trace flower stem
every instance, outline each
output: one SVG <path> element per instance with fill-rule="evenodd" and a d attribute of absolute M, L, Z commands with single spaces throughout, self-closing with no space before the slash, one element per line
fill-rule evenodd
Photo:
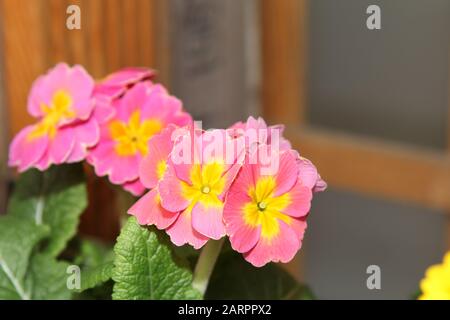
<path fill-rule="evenodd" d="M 220 253 L 222 246 L 224 242 L 224 238 L 218 240 L 210 240 L 204 247 L 201 252 L 197 263 L 194 271 L 193 282 L 192 284 L 195 289 L 197 289 L 203 296 L 206 291 L 209 281 L 211 275 L 218 257 Z"/>

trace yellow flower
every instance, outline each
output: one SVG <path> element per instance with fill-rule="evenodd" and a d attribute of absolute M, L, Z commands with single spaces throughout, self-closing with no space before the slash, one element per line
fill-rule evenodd
<path fill-rule="evenodd" d="M 442 264 L 434 265 L 428 268 L 425 274 L 425 278 L 421 281 L 420 286 L 422 294 L 419 297 L 420 300 L 450 300 L 450 251 L 444 257 Z"/>

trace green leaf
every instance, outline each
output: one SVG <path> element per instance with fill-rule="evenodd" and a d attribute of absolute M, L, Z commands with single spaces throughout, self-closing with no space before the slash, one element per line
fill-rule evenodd
<path fill-rule="evenodd" d="M 42 240 L 48 233 L 48 229 L 44 226 L 38 226 L 13 216 L 0 217 L 0 299 L 22 299 L 27 300 L 32 298 L 32 294 L 29 290 L 25 283 L 26 275 L 29 265 L 29 261 L 32 250 L 40 240 Z"/>
<path fill-rule="evenodd" d="M 219 258 L 215 269 L 211 277 L 208 289 L 205 295 L 205 299 L 244 299 L 267 300 L 307 300 L 314 299 L 311 291 L 305 286 L 300 284 L 291 276 L 285 271 L 275 264 L 269 264 L 260 268 L 255 268 L 249 263 L 245 261 L 241 255 L 235 252 L 226 252 Z"/>
<path fill-rule="evenodd" d="M 112 249 L 98 242 L 92 240 L 82 239 L 80 246 L 80 255 L 73 262 L 81 267 L 81 287 L 80 292 L 96 287 L 110 280 L 112 276 L 114 253 Z"/>
<path fill-rule="evenodd" d="M 113 271 L 114 265 L 112 261 L 93 267 L 87 268 L 82 270 L 81 275 L 81 287 L 80 292 L 96 287 L 106 282 L 111 279 Z"/>
<path fill-rule="evenodd" d="M 54 166 L 44 172 L 33 169 L 21 175 L 16 185 L 16 188 L 11 198 L 8 209 L 9 214 L 33 221 L 38 225 L 44 224 L 50 226 L 50 236 L 44 253 L 54 256 L 59 255 L 66 245 L 76 232 L 79 221 L 79 217 L 87 206 L 86 191 L 83 172 L 81 165 L 64 165 L 60 166 Z"/>
<path fill-rule="evenodd" d="M 92 267 L 96 267 L 105 263 L 113 261 L 114 255 L 112 248 L 105 245 L 99 242 L 94 240 L 82 239 L 80 245 L 80 252 L 76 259 L 74 263 L 83 267 L 87 268 Z"/>
<path fill-rule="evenodd" d="M 161 240 L 155 232 L 140 226 L 134 217 L 130 217 L 118 238 L 117 243 L 114 249 L 115 255 L 114 264 L 113 279 L 115 282 L 113 293 L 113 299 L 120 300 L 171 299 L 201 299 L 201 294 L 192 287 L 192 274 L 190 270 L 177 259 L 174 256 L 169 244 Z"/>
<path fill-rule="evenodd" d="M 68 263 L 60 261 L 56 261 L 52 256 L 41 254 L 37 254 L 31 258 L 30 270 L 27 276 L 26 283 L 31 293 L 31 299 L 38 300 L 66 300 L 70 299 L 72 295 L 72 291 L 67 288 L 67 279 L 71 275 L 67 274 Z"/>

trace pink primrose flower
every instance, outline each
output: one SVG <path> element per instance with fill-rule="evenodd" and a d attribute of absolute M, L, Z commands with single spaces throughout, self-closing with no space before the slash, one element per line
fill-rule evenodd
<path fill-rule="evenodd" d="M 223 216 L 227 232 L 233 249 L 243 254 L 245 259 L 255 266 L 260 267 L 269 262 L 289 262 L 301 247 L 303 236 L 307 226 L 306 218 L 310 208 L 313 190 L 316 186 L 319 180 L 316 168 L 308 160 L 299 157 L 295 150 L 284 150 L 271 155 L 279 158 L 279 167 L 276 173 L 268 175 L 261 175 L 262 169 L 259 163 L 253 164 L 246 161 L 229 191 L 225 204 Z"/>
<path fill-rule="evenodd" d="M 99 138 L 99 127 L 96 120 L 92 115 L 95 101 L 92 97 L 94 86 L 94 79 L 80 66 L 71 67 L 61 62 L 46 74 L 39 77 L 33 84 L 28 100 L 28 112 L 34 117 L 38 119 L 37 123 L 26 127 L 16 135 L 10 146 L 9 157 L 9 165 L 18 167 L 19 172 L 35 167 L 43 171 L 53 164 L 71 163 L 83 160 L 87 155 L 87 149 L 97 143 Z"/>
<path fill-rule="evenodd" d="M 97 107 L 99 111 L 95 115 L 99 117 L 100 127 L 100 139 L 98 144 L 90 150 L 87 160 L 93 165 L 98 176 L 108 176 L 109 180 L 114 184 L 122 185 L 124 189 L 135 195 L 141 195 L 146 189 L 139 179 L 139 168 L 141 160 L 147 156 L 153 156 L 149 151 L 149 142 L 151 138 L 159 133 L 170 124 L 183 126 L 191 121 L 190 115 L 182 110 L 182 105 L 181 101 L 170 95 L 162 85 L 154 84 L 149 81 L 143 81 L 134 85 L 119 97 L 114 99 L 106 99 L 104 95 L 99 95 Z"/>

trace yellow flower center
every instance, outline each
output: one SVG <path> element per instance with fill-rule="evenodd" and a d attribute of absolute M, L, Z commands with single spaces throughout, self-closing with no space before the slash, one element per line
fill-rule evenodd
<path fill-rule="evenodd" d="M 128 123 L 123 122 L 119 120 L 114 120 L 109 123 L 110 134 L 115 143 L 115 151 L 120 156 L 129 156 L 134 155 L 139 151 L 143 157 L 148 153 L 148 142 L 151 137 L 161 131 L 163 127 L 162 123 L 157 119 L 148 119 L 141 121 L 140 111 L 136 110 L 130 117 Z M 160 167 L 157 168 L 162 170 Z"/>
<path fill-rule="evenodd" d="M 184 182 L 181 182 L 183 197 L 190 200 L 190 205 L 187 211 L 189 212 L 197 202 L 200 202 L 204 207 L 219 206 L 223 205 L 222 201 L 217 197 L 222 193 L 225 186 L 225 177 L 222 176 L 225 168 L 223 164 L 218 162 L 212 162 L 203 166 L 197 165 L 193 166 L 190 172 L 190 177 L 192 184 L 192 186 Z"/>
<path fill-rule="evenodd" d="M 257 204 L 258 208 L 260 211 L 264 211 L 266 209 L 267 205 L 264 201 L 262 201 Z"/>
<path fill-rule="evenodd" d="M 157 176 L 160 181 L 164 175 L 167 167 L 167 163 L 166 160 L 162 160 L 158 162 L 157 167 Z"/>
<path fill-rule="evenodd" d="M 41 105 L 41 109 L 44 115 L 40 122 L 35 126 L 34 130 L 30 132 L 27 138 L 31 140 L 47 135 L 52 139 L 56 136 L 57 129 L 62 120 L 66 120 L 74 117 L 76 115 L 72 110 L 72 97 L 66 92 L 62 90 L 59 90 L 54 93 L 50 106 L 43 103 Z"/>
<path fill-rule="evenodd" d="M 291 203 L 289 192 L 276 197 L 273 195 L 276 185 L 276 180 L 272 177 L 269 176 L 261 178 L 257 181 L 256 186 L 249 189 L 248 191 L 251 201 L 245 204 L 244 209 L 244 220 L 247 225 L 254 227 L 261 226 L 261 236 L 269 241 L 279 233 L 279 220 L 280 220 L 290 225 L 292 219 L 287 215 L 281 212 Z"/>
<path fill-rule="evenodd" d="M 210 192 L 211 190 L 209 186 L 203 186 L 201 190 L 202 193 L 205 194 L 211 193 Z"/>

